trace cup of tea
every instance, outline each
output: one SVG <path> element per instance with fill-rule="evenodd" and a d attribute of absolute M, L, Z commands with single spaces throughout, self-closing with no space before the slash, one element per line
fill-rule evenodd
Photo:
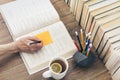
<path fill-rule="evenodd" d="M 57 58 L 52 59 L 49 64 L 49 70 L 43 73 L 43 77 L 46 78 L 50 78 L 51 77 L 55 79 L 62 79 L 66 74 L 68 70 L 69 65 L 68 64 L 67 60 L 65 58 L 61 57 L 57 57 Z"/>

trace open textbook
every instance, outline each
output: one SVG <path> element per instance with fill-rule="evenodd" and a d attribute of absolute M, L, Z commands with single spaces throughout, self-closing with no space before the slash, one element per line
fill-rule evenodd
<path fill-rule="evenodd" d="M 20 53 L 21 56 L 30 75 L 41 70 L 47 67 L 48 67 L 49 60 L 55 57 L 61 56 L 66 58 L 67 59 L 72 57 L 72 56 L 77 50 L 68 32 L 60 18 L 57 12 L 51 3 L 50 0 L 29 0 L 21 1 L 17 0 L 19 1 L 14 1 L 0 6 L 0 10 L 4 20 L 14 40 L 20 39 L 21 37 L 30 36 L 36 36 L 41 39 L 43 39 L 43 48 L 37 52 L 33 53 L 35 54 Z"/>

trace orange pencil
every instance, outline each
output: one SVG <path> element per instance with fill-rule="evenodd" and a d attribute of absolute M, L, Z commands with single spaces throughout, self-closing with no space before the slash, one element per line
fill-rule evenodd
<path fill-rule="evenodd" d="M 88 57 L 90 53 L 90 48 L 89 48 L 86 55 Z"/>
<path fill-rule="evenodd" d="M 92 44 L 90 44 L 90 48 L 89 46 L 86 56 L 88 57 L 90 53 L 91 47 L 92 49 Z"/>

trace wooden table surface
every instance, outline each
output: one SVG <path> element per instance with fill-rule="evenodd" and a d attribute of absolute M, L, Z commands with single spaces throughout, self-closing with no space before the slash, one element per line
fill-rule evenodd
<path fill-rule="evenodd" d="M 29 75 L 23 62 L 19 54 L 20 53 L 15 53 L 17 54 L 12 54 L 0 56 L 0 80 L 54 80 L 52 78 L 46 79 L 45 79 L 42 77 L 42 73 L 47 70 L 48 70 L 48 68 L 36 73 L 32 75 Z M 87 68 L 80 68 L 74 65 L 73 59 L 69 59 L 69 67 L 70 65 L 67 75 L 61 80 L 111 80 L 110 76 L 107 70 L 101 61 L 96 57 L 95 61 L 91 67 Z M 69 8 L 65 2 L 64 4 L 64 0 L 51 0 L 51 1 L 58 12 L 62 21 L 63 21 L 65 25 L 73 39 L 75 39 L 74 31 L 77 30 L 77 32 L 80 28 L 77 24 L 74 17 L 69 10 Z M 3 20 L 1 14 L 0 17 L 0 44 L 5 44 L 13 41 L 7 28 Z M 0 4 L 3 4 L 9 2 L 14 0 L 0 0 Z"/>

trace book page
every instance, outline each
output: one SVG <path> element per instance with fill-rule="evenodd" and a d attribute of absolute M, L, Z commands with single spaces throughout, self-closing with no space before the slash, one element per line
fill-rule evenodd
<path fill-rule="evenodd" d="M 110 57 L 109 56 L 108 60 L 105 65 L 107 69 L 111 72 L 112 72 L 112 70 L 117 66 L 115 66 L 119 61 L 120 63 L 120 55 L 118 50 L 116 50 L 112 49 Z M 117 46 L 116 45 L 116 47 L 117 47 Z"/>
<path fill-rule="evenodd" d="M 120 80 L 120 63 L 118 63 L 119 66 L 116 72 L 112 75 L 112 79 L 115 80 Z"/>
<path fill-rule="evenodd" d="M 104 59 L 104 63 L 107 63 L 108 59 L 110 58 L 111 54 L 114 54 L 113 50 L 114 51 L 118 46 L 119 48 L 120 42 L 120 41 L 118 41 L 112 44 L 111 45 L 108 50 Z"/>
<path fill-rule="evenodd" d="M 59 16 L 57 12 L 50 1 L 51 0 L 27 0 L 23 1 L 14 1 L 0 6 L 1 13 L 6 23 L 13 38 L 14 38 L 18 37 L 22 35 L 30 32 L 41 28 L 54 23 L 58 21 L 59 21 Z"/>
<path fill-rule="evenodd" d="M 52 42 L 47 45 L 44 45 L 42 49 L 37 52 L 33 53 L 34 54 L 21 53 L 22 58 L 26 66 L 29 73 L 32 74 L 43 69 L 47 67 L 50 60 L 51 59 L 55 57 L 61 56 L 66 58 L 67 59 L 73 56 L 73 55 L 77 50 L 73 42 L 73 41 L 70 36 L 64 25 L 61 21 L 60 21 L 56 23 L 51 25 L 38 30 L 30 33 L 30 34 L 25 35 L 20 37 L 20 38 L 22 37 L 29 36 L 33 36 L 47 31 L 49 32 L 52 39 Z M 46 37 L 45 35 L 44 37 Z M 18 37 L 17 39 L 19 39 Z"/>
<path fill-rule="evenodd" d="M 106 41 L 106 42 L 103 48 L 102 49 L 100 56 L 100 58 L 104 58 L 107 54 L 107 51 L 111 45 L 111 44 L 115 44 L 114 43 L 119 41 L 120 39 L 120 35 L 116 35 L 118 36 L 115 36 Z"/>

